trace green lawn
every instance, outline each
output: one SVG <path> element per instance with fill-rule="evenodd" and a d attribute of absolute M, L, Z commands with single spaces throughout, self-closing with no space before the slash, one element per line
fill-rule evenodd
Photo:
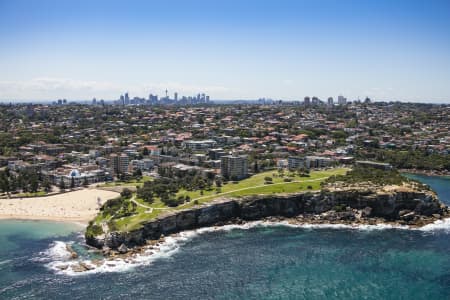
<path fill-rule="evenodd" d="M 138 214 L 120 219 L 116 220 L 115 223 L 120 230 L 128 231 L 138 228 L 142 222 L 155 217 L 161 213 L 166 211 L 182 209 L 194 206 L 194 201 L 200 204 L 208 202 L 219 197 L 238 197 L 256 194 L 267 194 L 292 193 L 300 191 L 315 190 L 320 189 L 320 183 L 328 177 L 335 175 L 345 174 L 348 169 L 342 168 L 337 168 L 321 171 L 311 171 L 310 176 L 306 177 L 301 177 L 296 174 L 291 177 L 289 172 L 285 172 L 283 177 L 278 176 L 278 171 L 270 171 L 254 175 L 251 177 L 238 182 L 229 182 L 221 186 L 221 192 L 218 194 L 215 187 L 210 191 L 203 191 L 203 195 L 198 191 L 191 191 L 181 190 L 177 193 L 177 197 L 183 195 L 189 195 L 192 201 L 174 208 L 166 207 L 159 199 L 155 199 L 154 203 L 150 204 L 146 203 L 141 199 L 136 198 L 135 201 L 142 205 L 137 207 Z M 271 177 L 273 184 L 265 184 L 265 177 Z M 289 178 L 293 182 L 285 182 L 284 178 Z M 146 206 L 152 208 L 152 210 L 141 206 Z M 97 216 L 96 221 L 101 221 Z"/>
<path fill-rule="evenodd" d="M 278 176 L 278 172 L 274 171 L 270 171 L 257 174 L 251 177 L 238 182 L 237 183 L 229 182 L 221 187 L 221 192 L 217 193 L 216 189 L 209 191 L 204 191 L 202 196 L 200 191 L 190 191 L 182 190 L 177 193 L 177 196 L 184 195 L 188 195 L 193 200 L 197 200 L 201 203 L 210 201 L 220 196 L 225 196 L 236 197 L 255 194 L 289 193 L 306 190 L 309 185 L 314 190 L 320 189 L 320 182 L 333 175 L 345 174 L 348 169 L 340 168 L 321 171 L 312 171 L 308 177 L 301 177 L 296 174 L 293 176 L 288 176 L 294 174 L 289 172 L 285 172 L 283 177 Z M 271 177 L 273 184 L 265 184 L 264 177 Z M 293 182 L 285 182 L 284 178 L 289 178 Z"/>
<path fill-rule="evenodd" d="M 139 180 L 134 179 L 127 181 L 119 181 L 109 182 L 99 185 L 99 187 L 114 187 L 118 186 L 120 187 L 133 186 L 138 187 L 142 186 L 144 182 L 153 180 L 153 178 L 149 176 L 144 176 Z"/>
<path fill-rule="evenodd" d="M 47 192 L 43 191 L 39 191 L 34 193 L 29 192 L 27 193 L 22 193 L 16 194 L 13 196 L 18 197 L 39 197 L 47 195 Z"/>

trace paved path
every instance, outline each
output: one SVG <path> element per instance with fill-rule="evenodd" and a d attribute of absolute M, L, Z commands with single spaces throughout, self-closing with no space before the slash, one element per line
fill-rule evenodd
<path fill-rule="evenodd" d="M 165 210 L 170 209 L 166 207 L 162 208 L 156 208 L 148 206 L 145 205 L 135 200 L 135 196 L 134 196 L 129 200 L 132 202 L 141 207 L 148 209 L 146 212 L 147 213 L 152 213 L 154 209 L 155 210 Z"/>
<path fill-rule="evenodd" d="M 213 195 L 208 195 L 193 199 L 191 201 L 199 200 L 212 197 L 213 196 L 220 196 L 233 193 L 236 192 L 258 188 L 267 186 L 282 185 L 290 184 L 294 183 L 298 183 L 311 182 L 323 180 L 329 178 L 329 176 L 325 177 L 323 177 L 315 179 L 300 181 L 283 182 L 272 184 L 267 185 L 267 184 L 238 189 Z M 184 206 L 188 204 L 189 203 L 185 203 L 185 204 L 179 206 Z"/>
<path fill-rule="evenodd" d="M 268 185 L 266 184 L 244 188 L 234 190 L 217 194 L 213 195 L 208 195 L 196 198 L 191 200 L 192 201 L 199 200 L 212 197 L 217 197 L 236 192 L 258 188 L 267 186 L 284 185 L 295 183 L 301 183 L 318 181 L 323 180 L 327 178 L 329 178 L 329 176 L 325 177 L 323 177 L 315 179 L 299 181 L 283 182 Z M 155 208 L 141 204 L 135 200 L 135 196 L 133 196 L 130 200 L 139 206 L 143 207 L 147 209 L 146 213 L 152 213 L 154 209 L 157 210 L 165 210 L 170 209 L 166 207 L 164 208 Z M 181 207 L 186 206 L 190 202 L 182 204 L 182 205 L 178 206 Z"/>

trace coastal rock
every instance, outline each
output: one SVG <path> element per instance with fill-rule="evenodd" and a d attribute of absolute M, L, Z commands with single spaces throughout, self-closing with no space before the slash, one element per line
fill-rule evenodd
<path fill-rule="evenodd" d="M 79 273 L 79 272 L 83 272 L 95 269 L 95 267 L 89 265 L 83 262 L 79 262 L 79 263 L 72 266 L 71 267 L 73 271 Z"/>
<path fill-rule="evenodd" d="M 123 244 L 121 244 L 118 249 L 117 249 L 120 254 L 124 254 L 128 252 L 128 248 Z"/>
<path fill-rule="evenodd" d="M 401 221 L 402 220 L 409 221 L 413 220 L 416 216 L 417 215 L 413 212 L 410 212 L 406 213 L 400 216 Z"/>
<path fill-rule="evenodd" d="M 72 246 L 70 244 L 66 244 L 66 249 L 70 254 L 71 259 L 75 259 L 79 257 L 78 256 L 77 252 L 73 250 Z"/>
<path fill-rule="evenodd" d="M 324 190 L 317 192 L 307 192 L 284 195 L 254 195 L 236 199 L 218 199 L 206 205 L 164 214 L 155 219 L 145 222 L 141 228 L 128 232 L 108 232 L 99 236 L 86 238 L 86 243 L 97 248 L 108 248 L 117 250 L 121 253 L 126 252 L 131 248 L 148 244 L 148 240 L 163 240 L 163 236 L 186 230 L 208 226 L 214 226 L 269 218 L 276 220 L 295 217 L 302 222 L 325 223 L 339 223 L 350 224 L 355 221 L 363 221 L 367 224 L 379 224 L 388 221 L 399 221 L 406 222 L 411 225 L 428 223 L 447 214 L 447 207 L 442 205 L 433 192 L 426 190 L 421 191 L 401 188 L 401 187 L 380 191 L 365 186 L 361 188 L 350 188 L 343 190 Z"/>
<path fill-rule="evenodd" d="M 370 217 L 372 214 L 372 208 L 368 206 L 367 206 L 362 210 L 361 215 L 364 217 Z"/>

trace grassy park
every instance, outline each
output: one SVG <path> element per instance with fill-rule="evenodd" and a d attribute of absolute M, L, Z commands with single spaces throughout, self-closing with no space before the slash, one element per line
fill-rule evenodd
<path fill-rule="evenodd" d="M 153 180 L 152 179 L 152 177 L 148 176 L 142 176 L 139 180 L 135 179 L 131 179 L 126 181 L 121 181 L 107 182 L 103 184 L 98 185 L 98 187 L 131 187 L 138 187 L 142 186 L 144 182 Z"/>
<path fill-rule="evenodd" d="M 234 181 L 225 182 L 219 187 L 215 186 L 207 190 L 203 190 L 189 191 L 182 189 L 177 192 L 176 197 L 189 196 L 190 201 L 174 207 L 168 207 L 158 198 L 154 199 L 153 203 L 150 204 L 137 197 L 135 192 L 127 203 L 131 207 L 126 207 L 125 211 L 129 210 L 134 212 L 132 214 L 123 216 L 117 215 L 123 208 L 116 208 L 116 210 L 110 213 L 106 212 L 97 216 L 94 223 L 108 222 L 109 226 L 115 227 L 114 229 L 127 231 L 139 228 L 144 221 L 154 218 L 164 212 L 183 209 L 209 202 L 220 197 L 239 197 L 258 194 L 268 194 L 291 193 L 310 190 L 319 190 L 321 182 L 332 176 L 345 174 L 348 169 L 342 168 L 335 168 L 333 169 L 312 171 L 308 174 L 300 174 L 296 172 L 279 172 L 275 170 L 256 174 L 244 180 L 233 182 Z M 144 178 L 139 181 L 122 183 L 122 185 L 128 185 L 141 186 L 148 178 Z M 113 186 L 118 186 L 114 183 L 109 183 Z"/>
<path fill-rule="evenodd" d="M 320 183 L 331 176 L 336 175 L 341 175 L 346 173 L 347 169 L 339 168 L 320 171 L 311 171 L 308 176 L 300 176 L 296 173 L 292 172 L 285 172 L 280 174 L 276 171 L 270 171 L 257 174 L 249 178 L 236 182 L 229 182 L 218 189 L 216 188 L 209 191 L 200 191 L 190 191 L 180 190 L 176 196 L 187 195 L 191 199 L 200 203 L 205 203 L 222 196 L 233 197 L 238 197 L 256 194 L 267 194 L 290 193 L 306 190 L 315 190 L 320 189 Z M 193 205 L 193 201 L 179 207 L 177 208 L 185 208 Z M 271 178 L 271 181 L 266 181 L 267 176 Z"/>

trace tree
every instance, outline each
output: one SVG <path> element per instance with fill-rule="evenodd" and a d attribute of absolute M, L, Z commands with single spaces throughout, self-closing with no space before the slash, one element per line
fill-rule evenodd
<path fill-rule="evenodd" d="M 136 169 L 133 173 L 133 177 L 138 180 L 140 180 L 141 179 L 143 174 L 142 173 L 141 169 Z"/>
<path fill-rule="evenodd" d="M 177 198 L 178 204 L 178 205 L 184 203 L 185 199 L 185 197 L 181 195 Z"/>
<path fill-rule="evenodd" d="M 140 188 L 138 188 L 137 192 L 137 196 L 142 199 L 146 202 L 151 204 L 152 203 L 154 202 L 154 195 L 151 187 L 147 185 L 144 184 L 144 186 Z"/>
<path fill-rule="evenodd" d="M 128 199 L 132 197 L 132 191 L 130 189 L 126 188 L 124 188 L 120 194 L 123 198 Z"/>
<path fill-rule="evenodd" d="M 218 176 L 218 179 L 217 177 L 215 181 L 216 187 L 221 187 L 222 185 L 222 181 Z"/>
<path fill-rule="evenodd" d="M 51 185 L 50 181 L 46 178 L 43 180 L 42 187 L 43 187 L 45 192 L 48 193 L 51 191 Z"/>
<path fill-rule="evenodd" d="M 11 184 L 10 186 L 10 181 L 9 177 L 8 177 L 6 172 L 1 172 L 0 175 L 0 190 L 3 192 L 8 194 L 9 193 L 11 189 L 10 190 Z"/>
<path fill-rule="evenodd" d="M 59 188 L 61 192 L 64 192 L 66 188 L 65 183 L 63 179 L 64 178 L 61 178 L 59 184 Z"/>
<path fill-rule="evenodd" d="M 255 174 L 259 172 L 259 168 L 257 160 L 255 158 L 255 161 L 253 167 L 254 170 L 253 170 Z"/>
<path fill-rule="evenodd" d="M 36 175 L 34 175 L 30 177 L 29 182 L 30 190 L 32 193 L 36 193 L 38 191 L 39 185 L 38 179 Z"/>

